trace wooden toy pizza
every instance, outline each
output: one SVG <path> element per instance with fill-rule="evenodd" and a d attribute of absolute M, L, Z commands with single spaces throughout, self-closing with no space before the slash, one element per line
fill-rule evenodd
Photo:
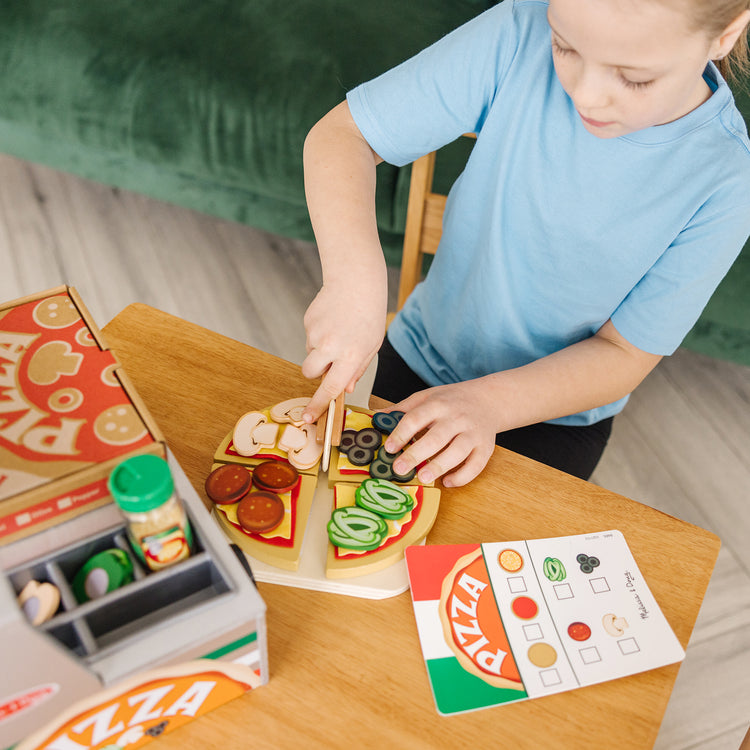
<path fill-rule="evenodd" d="M 406 546 L 423 543 L 436 518 L 441 492 L 433 486 L 420 483 L 415 471 L 399 476 L 392 467 L 397 455 L 386 452 L 383 443 L 403 415 L 399 412 L 379 412 L 343 404 L 343 398 L 332 401 L 317 425 L 302 422 L 302 411 L 310 399 L 296 398 L 243 414 L 216 450 L 212 471 L 205 483 L 206 493 L 214 504 L 214 515 L 226 535 L 254 560 L 292 574 L 298 571 L 303 554 L 320 556 L 319 567 L 326 580 L 353 579 L 383 571 L 403 561 Z M 309 522 L 314 508 L 323 522 Z"/>

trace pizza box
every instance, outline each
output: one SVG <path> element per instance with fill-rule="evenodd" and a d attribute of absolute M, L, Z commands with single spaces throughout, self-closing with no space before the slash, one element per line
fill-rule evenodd
<path fill-rule="evenodd" d="M 165 456 L 164 439 L 74 288 L 63 286 L 0 305 L 0 546 L 30 535 L 110 502 L 105 480 L 113 467 L 130 456 L 145 452 Z"/>
<path fill-rule="evenodd" d="M 157 572 L 148 572 L 128 546 L 123 519 L 112 513 L 112 503 L 0 548 L 0 663 L 4 667 L 0 686 L 0 749 L 18 743 L 14 750 L 38 750 L 53 748 L 85 748 L 89 750 L 142 745 L 267 682 L 266 608 L 242 555 L 228 545 L 173 455 L 167 451 L 176 491 L 183 502 L 193 531 L 194 546 L 192 556 Z M 74 576 L 92 556 L 117 547 L 131 558 L 135 580 L 83 604 L 76 599 Z M 50 619 L 34 626 L 17 598 L 32 581 L 55 586 L 60 592 L 60 606 Z"/>

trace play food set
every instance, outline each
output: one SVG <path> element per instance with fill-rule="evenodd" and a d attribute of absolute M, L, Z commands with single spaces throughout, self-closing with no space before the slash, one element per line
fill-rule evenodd
<path fill-rule="evenodd" d="M 393 596 L 408 589 L 403 550 L 409 545 L 423 543 L 438 514 L 440 490 L 420 483 L 414 471 L 399 476 L 392 467 L 397 455 L 386 452 L 383 443 L 403 415 L 400 411 L 381 412 L 333 401 L 316 426 L 304 424 L 301 417 L 309 398 L 292 398 L 272 406 L 243 414 L 219 446 L 205 486 L 207 496 L 214 502 L 214 516 L 228 538 L 246 552 L 258 580 L 375 599 Z"/>
<path fill-rule="evenodd" d="M 227 543 L 174 457 L 166 448 L 159 431 L 72 287 L 61 287 L 0 306 L 0 661 L 3 677 L 0 689 L 0 749 L 33 750 L 51 747 L 102 748 L 139 744 L 171 731 L 268 680 L 265 608 L 243 555 Z M 101 735 L 103 716 L 109 727 L 123 727 L 116 735 Z"/>

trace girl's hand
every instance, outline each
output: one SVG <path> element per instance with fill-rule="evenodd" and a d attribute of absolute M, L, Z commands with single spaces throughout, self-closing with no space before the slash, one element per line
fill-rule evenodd
<path fill-rule="evenodd" d="M 468 381 L 461 383 L 435 387 L 414 394 L 391 408 L 404 411 L 404 416 L 386 441 L 385 450 L 394 453 L 408 446 L 394 464 L 394 469 L 399 473 L 405 473 L 427 460 L 418 474 L 419 480 L 427 485 L 442 475 L 444 487 L 454 487 L 466 484 L 480 473 L 493 453 L 497 431 L 497 416 L 491 400 L 479 381 Z M 418 434 L 418 438 L 412 445 L 408 442 Z"/>
<path fill-rule="evenodd" d="M 306 311 L 304 321 L 307 334 L 307 356 L 302 365 L 303 376 L 311 379 L 323 376 L 322 382 L 306 408 L 303 417 L 306 421 L 313 422 L 327 409 L 329 402 L 343 392 L 351 392 L 381 345 L 384 336 L 387 305 L 387 293 L 381 285 L 366 281 L 358 283 L 354 281 L 340 285 L 324 285 Z"/>

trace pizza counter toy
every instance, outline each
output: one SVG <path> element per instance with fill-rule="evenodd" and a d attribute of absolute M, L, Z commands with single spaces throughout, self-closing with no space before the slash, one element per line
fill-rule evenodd
<path fill-rule="evenodd" d="M 148 526 L 127 502 L 128 513 L 113 512 L 113 503 L 0 548 L 0 659 L 4 674 L 0 690 L 0 748 L 17 744 L 17 750 L 68 747 L 105 748 L 129 731 L 127 744 L 144 741 L 170 731 L 268 680 L 265 607 L 239 550 L 230 546 L 170 451 L 166 460 L 148 454 L 127 460 L 113 471 L 109 479 L 118 483 L 118 500 L 143 493 L 140 480 L 152 481 L 157 471 L 141 462 L 160 464 L 159 480 L 169 475 L 168 501 L 159 503 Z M 123 731 L 105 742 L 96 739 L 105 716 L 108 726 L 123 725 Z"/>
<path fill-rule="evenodd" d="M 398 454 L 388 454 L 383 445 L 386 437 L 395 427 L 402 414 L 398 412 L 378 412 L 355 406 L 344 406 L 342 397 L 332 402 L 316 426 L 302 422 L 302 412 L 310 399 L 297 398 L 242 415 L 216 450 L 212 470 L 205 482 L 206 494 L 212 502 L 214 516 L 227 537 L 248 555 L 257 580 L 370 598 L 386 598 L 409 588 L 403 551 L 410 545 L 423 543 L 436 518 L 441 494 L 437 487 L 420 484 L 415 471 L 403 476 L 394 472 L 393 464 Z"/>

